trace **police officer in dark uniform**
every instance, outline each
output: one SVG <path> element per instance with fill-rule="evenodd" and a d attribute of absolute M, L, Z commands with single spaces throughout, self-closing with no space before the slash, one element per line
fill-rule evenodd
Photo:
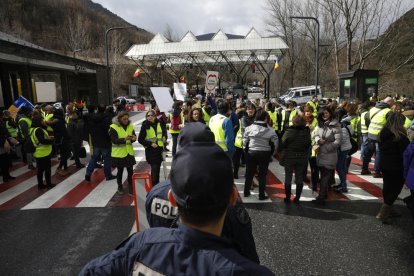
<path fill-rule="evenodd" d="M 239 198 L 234 205 L 229 207 L 225 218 L 222 236 L 233 240 L 239 244 L 242 255 L 259 264 L 259 258 L 257 253 L 252 231 L 252 226 L 250 216 Z M 171 182 L 168 180 L 153 187 L 146 197 L 146 214 L 150 227 L 177 227 L 177 208 L 173 207 L 168 198 L 168 192 L 171 187 Z M 201 123 L 190 123 L 184 127 L 179 137 L 179 146 L 183 147 L 190 142 L 214 142 L 214 134 L 210 131 L 208 127 Z"/>
<path fill-rule="evenodd" d="M 168 194 L 169 200 L 173 206 L 177 206 L 179 217 L 178 228 L 151 228 L 133 235 L 115 250 L 88 263 L 81 271 L 80 275 L 217 275 L 274 275 L 269 269 L 254 262 L 241 255 L 237 250 L 237 246 L 231 241 L 221 237 L 225 216 L 229 205 L 234 204 L 238 197 L 238 193 L 233 184 L 232 162 L 226 153 L 215 143 L 207 142 L 190 142 L 177 153 L 173 161 L 171 172 L 171 189 Z"/>

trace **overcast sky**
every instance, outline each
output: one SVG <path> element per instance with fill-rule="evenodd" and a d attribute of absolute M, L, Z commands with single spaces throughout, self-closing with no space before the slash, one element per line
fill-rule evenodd
<path fill-rule="evenodd" d="M 215 33 L 221 28 L 224 32 L 233 34 L 244 35 L 254 26 L 261 35 L 266 36 L 264 20 L 266 14 L 265 7 L 266 0 L 177 0 L 92 0 L 93 2 L 98 3 L 107 9 L 121 17 L 128 22 L 153 33 L 164 33 L 166 29 L 166 25 L 169 24 L 174 34 L 181 38 L 187 31 L 191 31 L 196 35 L 208 33 Z"/>

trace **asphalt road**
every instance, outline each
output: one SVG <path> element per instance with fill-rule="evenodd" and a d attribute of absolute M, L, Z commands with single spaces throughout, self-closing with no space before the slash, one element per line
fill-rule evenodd
<path fill-rule="evenodd" d="M 396 219 L 394 225 L 382 225 L 374 217 L 381 203 L 377 201 L 332 201 L 322 208 L 317 208 L 309 202 L 304 202 L 299 206 L 292 204 L 286 207 L 284 203 L 254 204 L 247 204 L 253 223 L 253 228 L 257 249 L 262 263 L 268 267 L 278 275 L 414 275 L 414 224 L 407 209 L 399 202 L 395 208 L 402 213 L 403 217 Z M 133 207 L 113 207 L 109 208 L 81 208 L 57 209 L 17 210 L 0 212 L 0 254 L 2 275 L 76 275 L 83 266 L 88 261 L 113 249 L 129 235 L 134 220 Z"/>

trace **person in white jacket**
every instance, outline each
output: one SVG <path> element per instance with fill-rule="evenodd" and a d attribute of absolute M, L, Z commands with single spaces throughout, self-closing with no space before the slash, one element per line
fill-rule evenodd
<path fill-rule="evenodd" d="M 243 146 L 247 154 L 246 163 L 246 174 L 244 190 L 244 197 L 250 197 L 250 188 L 256 168 L 258 167 L 259 185 L 259 200 L 265 200 L 269 197 L 265 195 L 266 179 L 269 163 L 272 155 L 278 147 L 278 138 L 272 127 L 268 127 L 269 115 L 266 111 L 260 108 L 256 112 L 255 120 L 253 124 L 247 127 L 246 127 L 243 138 Z"/>
<path fill-rule="evenodd" d="M 338 149 L 338 159 L 336 165 L 336 170 L 338 174 L 340 181 L 340 185 L 334 185 L 335 191 L 344 193 L 348 192 L 346 179 L 347 171 L 347 157 L 352 147 L 350 140 L 354 131 L 352 127 L 348 121 L 341 120 L 341 141 L 340 146 Z"/>

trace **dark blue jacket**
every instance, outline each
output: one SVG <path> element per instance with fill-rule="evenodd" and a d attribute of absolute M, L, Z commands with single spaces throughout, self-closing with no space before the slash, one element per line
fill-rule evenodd
<path fill-rule="evenodd" d="M 132 275 L 133 271 L 137 275 L 151 275 L 152 271 L 167 275 L 275 275 L 265 267 L 259 265 L 240 255 L 236 250 L 232 242 L 226 239 L 222 238 L 187 227 L 185 225 L 179 224 L 178 228 L 173 229 L 165 228 L 151 228 L 139 233 L 133 235 L 115 250 L 88 263 L 82 270 L 79 275 Z"/>
<path fill-rule="evenodd" d="M 257 263 L 260 263 L 255 244 L 252 232 L 252 224 L 248 213 L 241 201 L 237 201 L 235 205 L 229 208 L 226 215 L 223 228 L 222 236 L 232 240 L 238 244 L 242 255 Z M 172 206 L 168 199 L 168 192 L 171 187 L 171 182 L 168 180 L 155 185 L 147 195 L 146 202 L 146 213 L 148 222 L 151 227 L 177 227 L 176 221 L 177 209 Z"/>

